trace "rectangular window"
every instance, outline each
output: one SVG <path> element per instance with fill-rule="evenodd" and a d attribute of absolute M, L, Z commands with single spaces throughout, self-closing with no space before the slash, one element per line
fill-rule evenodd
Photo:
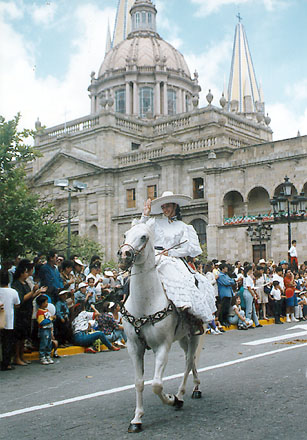
<path fill-rule="evenodd" d="M 133 189 L 127 189 L 126 192 L 126 202 L 127 208 L 135 208 L 136 206 L 136 192 L 135 188 L 131 188 Z"/>
<path fill-rule="evenodd" d="M 126 93 L 125 89 L 120 89 L 115 92 L 115 111 L 121 113 L 125 113 L 126 111 Z"/>
<path fill-rule="evenodd" d="M 131 149 L 134 150 L 138 150 L 141 144 L 133 142 L 131 142 Z"/>
<path fill-rule="evenodd" d="M 193 181 L 193 199 L 200 199 L 204 198 L 204 182 L 203 178 L 194 178 Z"/>
<path fill-rule="evenodd" d="M 172 89 L 168 89 L 167 93 L 168 101 L 168 115 L 175 115 L 176 113 L 176 91 Z"/>
<path fill-rule="evenodd" d="M 157 185 L 149 185 L 151 186 L 147 186 L 147 198 L 151 198 L 149 199 L 153 200 L 156 198 L 157 198 Z"/>
<path fill-rule="evenodd" d="M 146 12 L 142 12 L 142 23 L 145 24 L 146 22 Z"/>

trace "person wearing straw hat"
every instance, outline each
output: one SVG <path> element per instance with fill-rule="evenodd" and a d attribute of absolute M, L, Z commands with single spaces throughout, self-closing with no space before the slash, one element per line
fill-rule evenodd
<path fill-rule="evenodd" d="M 192 225 L 185 224 L 181 219 L 180 207 L 188 205 L 191 201 L 191 197 L 181 194 L 175 194 L 170 191 L 165 191 L 162 196 L 152 201 L 148 199 L 145 204 L 141 222 L 146 222 L 149 218 L 150 214 L 163 214 L 163 217 L 156 217 L 154 221 L 155 241 L 157 270 L 167 295 L 177 308 L 185 312 L 194 325 L 196 323 L 197 330 L 195 334 L 200 330 L 202 331 L 202 323 L 211 321 L 216 310 L 214 289 L 206 278 L 198 272 L 193 271 L 185 261 L 185 257 L 195 257 L 201 254 L 202 252 L 196 232 Z"/>

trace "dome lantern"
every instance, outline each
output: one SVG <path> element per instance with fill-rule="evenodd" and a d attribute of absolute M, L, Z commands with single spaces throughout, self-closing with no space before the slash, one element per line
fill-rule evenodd
<path fill-rule="evenodd" d="M 156 33 L 156 17 L 157 11 L 151 0 L 136 0 L 130 11 L 131 17 L 132 30 L 130 34 L 137 32 L 143 32 Z"/>

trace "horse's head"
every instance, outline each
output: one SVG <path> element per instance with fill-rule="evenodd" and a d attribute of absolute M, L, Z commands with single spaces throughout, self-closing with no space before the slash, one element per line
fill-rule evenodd
<path fill-rule="evenodd" d="M 154 255 L 153 244 L 153 232 L 151 228 L 151 224 L 149 220 L 146 224 L 142 223 L 134 224 L 131 229 L 126 232 L 124 236 L 124 244 L 120 248 L 118 252 L 119 265 L 122 270 L 126 270 L 134 264 L 142 264 L 147 260 L 150 249 Z"/>

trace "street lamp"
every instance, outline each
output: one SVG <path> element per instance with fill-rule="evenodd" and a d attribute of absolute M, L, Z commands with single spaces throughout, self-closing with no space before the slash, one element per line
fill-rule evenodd
<path fill-rule="evenodd" d="M 249 225 L 247 229 L 247 233 L 249 237 L 252 242 L 254 241 L 259 242 L 260 248 L 260 259 L 264 258 L 263 257 L 262 252 L 262 246 L 263 242 L 268 241 L 271 239 L 272 227 L 271 225 L 267 225 L 263 223 L 262 217 L 260 213 L 256 218 L 257 220 L 257 225 Z"/>
<path fill-rule="evenodd" d="M 282 189 L 280 192 L 279 196 L 275 196 L 269 201 L 273 208 L 273 214 L 275 222 L 283 223 L 287 223 L 288 227 L 288 250 L 291 246 L 291 223 L 296 221 L 303 220 L 306 212 L 306 205 L 307 199 L 302 191 L 299 196 L 292 194 L 292 184 L 287 176 L 286 176 L 282 185 Z"/>
<path fill-rule="evenodd" d="M 70 257 L 71 245 L 71 193 L 74 192 L 80 192 L 85 189 L 87 188 L 87 184 L 76 180 L 73 181 L 71 187 L 69 184 L 69 180 L 67 179 L 57 179 L 54 181 L 54 185 L 68 192 L 68 217 L 67 230 L 68 234 L 67 245 L 67 259 L 71 258 Z"/>

